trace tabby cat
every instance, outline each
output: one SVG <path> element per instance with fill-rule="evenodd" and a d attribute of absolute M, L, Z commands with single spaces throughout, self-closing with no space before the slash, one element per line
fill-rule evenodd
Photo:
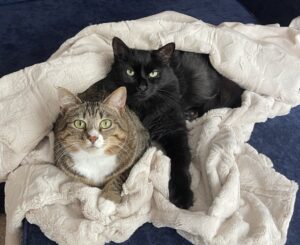
<path fill-rule="evenodd" d="M 122 184 L 125 182 L 132 167 L 142 155 L 145 151 L 149 144 L 149 136 L 148 131 L 144 128 L 136 115 L 125 106 L 126 100 L 126 87 L 120 87 L 101 102 L 84 102 L 79 98 L 63 88 L 58 88 L 58 92 L 61 110 L 61 112 L 55 124 L 54 130 L 55 138 L 55 164 L 68 175 L 89 185 L 103 188 L 101 197 L 116 204 L 121 201 L 121 196 Z"/>
<path fill-rule="evenodd" d="M 158 142 L 164 149 L 171 160 L 171 176 L 169 184 L 170 200 L 180 208 L 189 208 L 193 202 L 193 194 L 190 189 L 191 179 L 189 172 L 191 157 L 188 144 L 187 131 L 185 120 L 192 120 L 202 115 L 210 109 L 221 107 L 240 107 L 243 89 L 236 84 L 219 74 L 211 65 L 207 54 L 201 54 L 177 51 L 174 43 L 170 43 L 156 50 L 151 51 L 132 49 L 116 36 L 112 43 L 114 55 L 114 62 L 110 71 L 106 78 L 90 87 L 83 95 L 87 99 L 96 99 L 100 91 L 111 91 L 120 86 L 126 86 L 128 93 L 127 105 L 137 114 L 145 127 L 149 130 L 151 139 Z"/>

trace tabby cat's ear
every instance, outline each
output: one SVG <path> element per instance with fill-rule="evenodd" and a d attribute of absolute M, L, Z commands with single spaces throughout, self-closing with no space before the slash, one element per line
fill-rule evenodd
<path fill-rule="evenodd" d="M 125 109 L 126 102 L 127 96 L 127 92 L 126 87 L 122 86 L 123 87 L 120 87 L 114 91 L 105 99 L 103 103 L 104 103 L 110 106 L 114 107 L 119 110 L 117 111 L 123 112 Z"/>
<path fill-rule="evenodd" d="M 121 59 L 123 58 L 128 54 L 129 48 L 122 40 L 117 37 L 114 37 L 112 41 L 113 52 L 115 57 Z"/>
<path fill-rule="evenodd" d="M 154 51 L 154 54 L 161 60 L 165 63 L 168 64 L 175 50 L 175 43 L 169 43 L 165 45 L 157 50 Z"/>
<path fill-rule="evenodd" d="M 59 87 L 57 88 L 58 98 L 59 100 L 61 113 L 64 113 L 71 107 L 82 103 L 82 101 L 76 96 L 66 89 L 61 87 Z"/>

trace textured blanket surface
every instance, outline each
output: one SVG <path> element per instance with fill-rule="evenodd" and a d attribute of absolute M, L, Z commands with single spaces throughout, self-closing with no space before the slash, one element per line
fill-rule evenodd
<path fill-rule="evenodd" d="M 216 27 L 174 12 L 166 12 L 139 20 L 89 26 L 63 44 L 47 62 L 35 65 L 1 78 L 0 83 L 0 111 L 7 116 L 0 119 L 0 178 L 6 180 L 7 244 L 19 244 L 18 229 L 24 216 L 32 223 L 39 225 L 46 236 L 60 244 L 102 244 L 111 240 L 118 242 L 126 240 L 139 226 L 148 221 L 159 227 L 166 226 L 173 227 L 183 236 L 195 244 L 284 244 L 298 185 L 273 170 L 271 160 L 246 143 L 250 137 L 254 124 L 276 116 L 287 114 L 292 106 L 300 105 L 300 32 L 295 28 L 285 28 L 274 26 L 245 25 L 237 23 L 225 23 Z M 192 187 L 195 194 L 195 204 L 189 211 L 178 209 L 168 201 L 168 182 L 170 167 L 169 159 L 155 148 L 150 148 L 133 169 L 123 188 L 123 201 L 110 216 L 103 213 L 98 202 L 101 190 L 71 180 L 53 165 L 53 136 L 51 129 L 59 111 L 55 86 L 65 87 L 76 93 L 81 92 L 106 75 L 112 62 L 111 38 L 117 35 L 133 48 L 154 49 L 173 40 L 179 50 L 209 53 L 212 64 L 218 71 L 246 88 L 241 108 L 212 110 L 199 119 L 188 124 L 190 145 L 193 158 L 191 173 L 193 177 Z"/>

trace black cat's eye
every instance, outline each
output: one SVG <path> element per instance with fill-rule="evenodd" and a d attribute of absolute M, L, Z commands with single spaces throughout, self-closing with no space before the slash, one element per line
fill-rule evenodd
<path fill-rule="evenodd" d="M 157 70 L 153 70 L 153 71 L 149 73 L 149 77 L 151 78 L 155 78 L 159 76 L 159 71 Z"/>
<path fill-rule="evenodd" d="M 112 125 L 112 121 L 109 119 L 103 119 L 100 123 L 100 125 L 99 123 L 100 128 L 105 129 L 107 129 L 111 127 Z"/>
<path fill-rule="evenodd" d="M 74 122 L 74 126 L 79 129 L 84 129 L 86 127 L 86 123 L 82 120 L 75 120 Z"/>
<path fill-rule="evenodd" d="M 134 76 L 135 72 L 134 73 L 133 69 L 129 68 L 126 70 L 127 75 L 132 76 Z"/>

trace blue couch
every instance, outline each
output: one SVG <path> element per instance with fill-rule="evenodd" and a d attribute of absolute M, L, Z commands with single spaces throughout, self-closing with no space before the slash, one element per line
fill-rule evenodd
<path fill-rule="evenodd" d="M 139 18 L 167 10 L 173 10 L 201 19 L 206 22 L 216 24 L 226 21 L 236 21 L 246 23 L 256 23 L 265 24 L 277 22 L 284 24 L 288 24 L 292 18 L 300 14 L 300 4 L 292 0 L 285 1 L 277 0 L 239 0 L 154 0 L 150 1 L 142 0 L 113 0 L 109 1 L 101 0 L 74 0 L 70 1 L 66 0 L 55 1 L 51 0 L 0 0 L 0 77 L 4 75 L 45 60 L 66 40 L 88 25 L 93 24 Z M 289 115 L 269 120 L 265 123 L 256 125 L 249 143 L 268 156 L 273 160 L 276 170 L 293 180 L 300 182 L 300 107 L 292 110 Z M 122 244 L 138 245 L 143 244 L 185 245 L 190 243 L 178 235 L 173 229 L 167 228 L 156 229 L 152 224 L 145 224 L 136 231 L 130 239 Z M 23 236 L 22 245 L 56 244 L 45 237 L 38 227 L 24 220 L 23 225 Z M 298 194 L 295 210 L 289 230 L 287 245 L 300 245 L 300 200 Z M 4 184 L 0 184 L 0 212 L 3 212 Z"/>

